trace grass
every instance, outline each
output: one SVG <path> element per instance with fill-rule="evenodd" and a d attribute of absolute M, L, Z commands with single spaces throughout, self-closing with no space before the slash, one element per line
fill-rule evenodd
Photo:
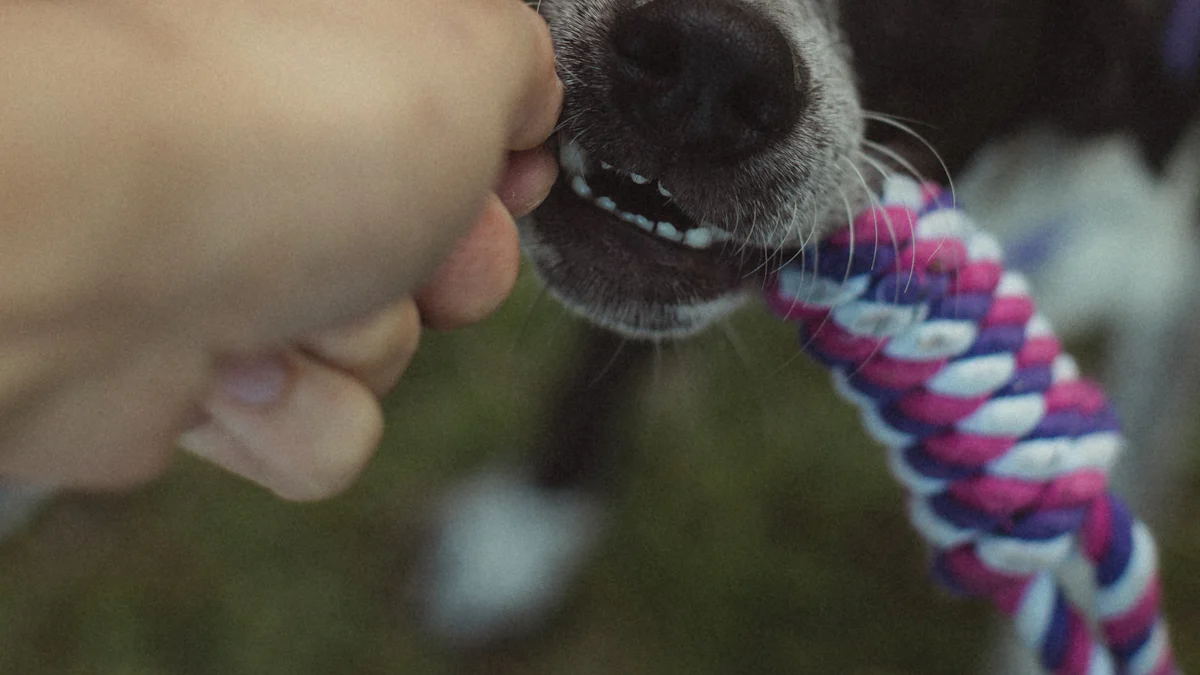
<path fill-rule="evenodd" d="M 534 639 L 470 657 L 443 652 L 419 635 L 403 611 L 403 593 L 426 506 L 450 481 L 481 465 L 519 458 L 538 429 L 556 376 L 570 356 L 576 329 L 549 301 L 539 302 L 528 278 L 498 317 L 468 331 L 430 336 L 400 389 L 389 399 L 388 433 L 377 457 L 350 492 L 322 504 L 282 504 L 251 486 L 186 457 L 159 483 L 127 496 L 63 498 L 0 552 L 0 674 L 236 675 L 518 673 L 554 675 L 626 674 L 835 673 L 847 675 L 963 675 L 979 667 L 993 616 L 982 604 L 951 598 L 930 586 L 925 573 L 925 554 L 904 519 L 901 493 L 886 472 L 880 450 L 864 436 L 850 408 L 834 398 L 824 373 L 794 354 L 791 331 L 751 309 L 735 323 L 744 359 L 720 333 L 666 350 L 628 414 L 629 459 L 609 537 L 581 578 L 567 607 Z M 1200 522 L 1185 516 L 1158 527 L 1174 631 L 1185 669 L 1200 667 Z M 1200 480 L 1193 476 L 1177 513 L 1190 514 L 1200 507 Z"/>

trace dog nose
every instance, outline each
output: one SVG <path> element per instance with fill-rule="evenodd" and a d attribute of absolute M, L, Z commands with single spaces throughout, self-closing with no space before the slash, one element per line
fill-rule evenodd
<path fill-rule="evenodd" d="M 619 114 L 649 141 L 672 153 L 676 158 L 693 161 L 734 161 L 753 155 L 786 136 L 806 103 L 802 92 L 805 78 L 785 34 L 768 19 L 741 0 L 653 0 L 619 14 L 610 34 L 612 53 L 612 100 Z"/>

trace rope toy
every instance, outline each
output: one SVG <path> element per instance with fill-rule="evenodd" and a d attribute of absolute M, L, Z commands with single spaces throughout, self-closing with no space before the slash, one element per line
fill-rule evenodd
<path fill-rule="evenodd" d="M 837 392 L 860 408 L 867 432 L 886 447 L 891 471 L 908 491 L 909 518 L 933 551 L 933 576 L 955 593 L 988 598 L 1014 622 L 1020 639 L 1035 652 L 1041 667 L 1055 675 L 1170 675 L 1178 673 L 1161 613 L 1157 556 L 1152 536 L 1108 486 L 1108 472 L 1123 444 L 1117 418 L 1098 386 L 1084 379 L 1031 299 L 1025 278 L 1003 268 L 1001 246 L 957 208 L 951 195 L 936 186 L 894 176 L 885 183 L 882 199 L 841 230 L 781 269 L 767 285 L 766 299 L 773 312 L 798 325 L 803 350 L 830 369 Z M 1087 568 L 1090 587 L 1082 599 L 1068 596 L 1064 584 L 1069 568 Z"/>

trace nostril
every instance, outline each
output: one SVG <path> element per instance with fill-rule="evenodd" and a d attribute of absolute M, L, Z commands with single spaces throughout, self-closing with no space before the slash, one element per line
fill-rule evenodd
<path fill-rule="evenodd" d="M 770 135 L 784 134 L 793 121 L 794 101 L 798 94 L 792 89 L 773 89 L 754 82 L 748 82 L 732 89 L 726 98 L 725 105 L 732 115 L 752 132 Z"/>
<path fill-rule="evenodd" d="M 728 162 L 747 157 L 784 138 L 806 105 L 806 69 L 794 52 L 789 40 L 774 21 L 741 0 L 651 0 L 619 14 L 610 31 L 611 100 L 630 130 L 674 158 Z"/>
<path fill-rule="evenodd" d="M 617 58 L 617 66 L 625 76 L 631 79 L 647 81 L 657 81 L 668 84 L 679 79 L 683 70 L 683 46 L 678 36 L 674 32 L 655 25 L 643 25 L 627 30 L 613 32 L 613 52 Z"/>

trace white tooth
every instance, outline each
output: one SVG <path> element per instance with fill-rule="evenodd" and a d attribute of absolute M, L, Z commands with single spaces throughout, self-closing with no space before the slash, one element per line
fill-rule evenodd
<path fill-rule="evenodd" d="M 595 205 L 605 211 L 612 212 L 616 210 L 616 204 L 611 198 L 605 197 L 600 197 L 595 200 Z"/>
<path fill-rule="evenodd" d="M 677 242 L 682 241 L 683 235 L 669 222 L 662 221 L 657 223 L 655 230 L 655 233 L 659 236 Z"/>
<path fill-rule="evenodd" d="M 702 249 L 707 248 L 713 243 L 713 236 L 710 231 L 702 228 L 693 228 L 685 232 L 683 240 L 686 245 L 695 248 Z"/>
<path fill-rule="evenodd" d="M 665 197 L 670 197 L 673 195 L 660 183 L 658 183 L 657 188 L 660 194 Z"/>
<path fill-rule="evenodd" d="M 603 161 L 600 161 L 600 166 L 605 170 L 611 170 L 613 169 L 613 165 Z"/>
<path fill-rule="evenodd" d="M 641 185 L 643 185 L 649 182 L 649 178 L 647 178 L 639 174 L 635 173 L 630 173 L 629 176 L 634 183 Z"/>
<path fill-rule="evenodd" d="M 581 175 L 586 172 L 587 155 L 585 150 L 575 142 L 565 142 L 560 147 L 560 163 L 562 167 L 572 174 Z"/>
<path fill-rule="evenodd" d="M 582 175 L 575 175 L 571 180 L 571 186 L 574 192 L 581 197 L 586 199 L 590 199 L 592 195 L 592 190 Z"/>
<path fill-rule="evenodd" d="M 701 227 L 709 232 L 714 242 L 721 242 L 728 241 L 731 237 L 730 233 L 710 224 L 703 224 Z"/>
<path fill-rule="evenodd" d="M 637 222 L 638 216 L 635 214 L 628 212 L 617 212 L 618 218 L 623 221 L 631 224 L 635 224 Z"/>
<path fill-rule="evenodd" d="M 638 215 L 636 218 L 636 224 L 641 228 L 651 233 L 655 228 L 654 222 L 644 216 Z"/>

